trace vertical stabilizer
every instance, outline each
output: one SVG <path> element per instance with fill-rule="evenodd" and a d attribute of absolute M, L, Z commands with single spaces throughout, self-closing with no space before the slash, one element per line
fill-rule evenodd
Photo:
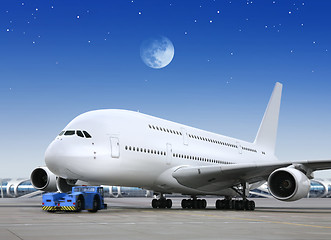
<path fill-rule="evenodd" d="M 274 153 L 276 141 L 278 124 L 279 115 L 281 99 L 282 89 L 282 84 L 278 82 L 277 82 L 275 86 L 270 99 L 259 129 L 256 137 L 254 143 L 263 148 Z"/>

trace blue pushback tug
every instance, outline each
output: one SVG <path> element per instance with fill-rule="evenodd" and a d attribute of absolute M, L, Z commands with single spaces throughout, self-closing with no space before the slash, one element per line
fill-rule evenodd
<path fill-rule="evenodd" d="M 72 192 L 66 193 L 47 193 L 43 195 L 42 200 L 42 209 L 49 212 L 62 211 L 70 211 L 79 212 L 82 210 L 87 210 L 90 212 L 96 212 L 102 209 L 107 209 L 107 204 L 104 203 L 103 187 L 97 186 L 76 186 L 72 188 Z"/>

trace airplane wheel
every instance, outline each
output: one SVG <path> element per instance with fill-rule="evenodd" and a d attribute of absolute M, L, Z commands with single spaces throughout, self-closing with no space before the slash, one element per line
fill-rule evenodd
<path fill-rule="evenodd" d="M 167 204 L 167 201 L 164 199 L 160 200 L 162 199 L 157 200 L 159 201 L 159 208 L 164 208 L 162 209 L 166 208 Z"/>
<path fill-rule="evenodd" d="M 171 199 L 167 199 L 166 202 L 166 207 L 170 209 L 172 206 L 172 200 Z"/>
<path fill-rule="evenodd" d="M 221 206 L 221 200 L 218 199 L 218 201 L 217 199 L 215 205 L 216 209 L 222 209 Z"/>
<path fill-rule="evenodd" d="M 207 201 L 204 199 L 200 200 L 202 201 L 202 209 L 205 209 L 207 206 Z"/>
<path fill-rule="evenodd" d="M 249 211 L 251 211 L 255 210 L 255 202 L 253 201 L 247 201 L 246 204 L 245 209 Z"/>
<path fill-rule="evenodd" d="M 181 205 L 183 209 L 184 209 L 188 208 L 188 204 L 186 199 L 184 199 L 181 201 Z"/>
<path fill-rule="evenodd" d="M 152 202 L 152 206 L 153 208 L 157 208 L 158 206 L 158 200 L 157 199 L 153 199 Z"/>

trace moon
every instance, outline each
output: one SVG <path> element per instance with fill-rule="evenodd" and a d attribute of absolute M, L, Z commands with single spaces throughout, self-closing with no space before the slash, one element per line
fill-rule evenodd
<path fill-rule="evenodd" d="M 161 36 L 159 37 L 150 39 L 143 42 L 140 49 L 140 54 L 141 58 L 145 64 L 149 67 L 156 69 L 158 69 L 166 67 L 172 60 L 174 56 L 174 47 L 172 43 L 167 37 Z"/>

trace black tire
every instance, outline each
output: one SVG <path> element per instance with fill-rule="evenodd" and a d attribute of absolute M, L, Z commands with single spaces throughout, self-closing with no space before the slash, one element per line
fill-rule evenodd
<path fill-rule="evenodd" d="M 252 211 L 255 210 L 255 202 L 253 201 L 247 201 L 247 206 L 246 210 Z"/>
<path fill-rule="evenodd" d="M 217 199 L 215 205 L 216 209 L 224 209 L 222 208 L 222 204 L 221 200 L 218 199 L 218 201 Z"/>
<path fill-rule="evenodd" d="M 157 199 L 153 199 L 151 204 L 153 208 L 157 208 L 158 206 L 158 204 Z"/>
<path fill-rule="evenodd" d="M 207 201 L 204 199 L 202 199 L 202 209 L 206 209 L 207 205 Z"/>
<path fill-rule="evenodd" d="M 187 201 L 188 200 L 184 199 L 181 201 L 181 205 L 183 209 L 186 209 L 187 207 Z"/>
<path fill-rule="evenodd" d="M 92 209 L 88 210 L 88 211 L 93 213 L 97 212 L 100 208 L 100 200 L 98 196 L 96 195 L 93 200 L 93 204 Z"/>
<path fill-rule="evenodd" d="M 169 208 L 169 210 L 172 206 L 172 200 L 171 199 L 167 199 L 166 202 L 166 208 Z"/>
<path fill-rule="evenodd" d="M 81 195 L 80 194 L 76 202 L 76 212 L 79 212 L 83 210 L 84 208 L 84 197 Z"/>
<path fill-rule="evenodd" d="M 167 207 L 167 201 L 164 199 L 160 199 L 158 200 L 159 202 L 159 208 L 162 208 L 163 209 Z"/>

